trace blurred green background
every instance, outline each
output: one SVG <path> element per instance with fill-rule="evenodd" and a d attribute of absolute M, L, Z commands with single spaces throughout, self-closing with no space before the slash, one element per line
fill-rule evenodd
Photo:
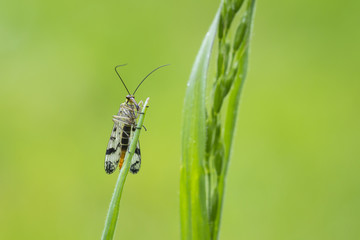
<path fill-rule="evenodd" d="M 8 1 L 0 0 L 0 239 L 99 239 L 117 175 L 106 176 L 103 168 L 104 156 L 112 126 L 111 116 L 116 113 L 126 93 L 112 68 L 118 64 L 129 63 L 120 71 L 129 89 L 133 90 L 141 79 L 155 67 L 168 63 L 172 65 L 156 72 L 144 83 L 137 93 L 137 99 L 151 98 L 149 111 L 144 122 L 149 131 L 141 133 L 143 166 L 138 176 L 129 175 L 122 200 L 116 239 L 179 239 L 179 179 L 181 116 L 186 83 L 197 51 L 219 5 L 219 0 L 179 1 Z M 258 1 L 251 47 L 249 75 L 244 88 L 232 160 L 229 170 L 220 239 L 275 240 L 360 239 L 360 158 L 359 135 L 360 99 L 359 1 L 279 1 Z"/>

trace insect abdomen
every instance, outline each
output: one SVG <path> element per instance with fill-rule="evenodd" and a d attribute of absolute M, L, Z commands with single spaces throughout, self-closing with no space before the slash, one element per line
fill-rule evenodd
<path fill-rule="evenodd" d="M 129 145 L 129 139 L 131 132 L 131 126 L 129 125 L 124 125 L 122 134 L 121 139 L 121 152 L 119 164 L 119 169 L 121 169 L 123 164 L 125 155 Z"/>
<path fill-rule="evenodd" d="M 126 150 L 129 144 L 129 139 L 131 131 L 131 126 L 129 125 L 124 125 L 122 135 L 121 141 L 122 149 Z"/>

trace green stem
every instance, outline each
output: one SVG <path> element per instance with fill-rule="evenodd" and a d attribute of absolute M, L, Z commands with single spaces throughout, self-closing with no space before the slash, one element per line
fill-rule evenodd
<path fill-rule="evenodd" d="M 149 98 L 147 98 L 145 102 L 142 110 L 143 114 L 140 115 L 137 125 L 137 129 L 135 130 L 134 135 L 132 139 L 127 153 L 126 153 L 123 166 L 119 174 L 114 191 L 108 211 L 102 236 L 101 240 L 112 240 L 114 235 L 119 212 L 120 202 L 121 197 L 126 178 L 129 171 L 131 160 L 135 152 L 136 147 L 139 137 L 141 128 L 142 128 L 146 112 L 148 106 Z"/>

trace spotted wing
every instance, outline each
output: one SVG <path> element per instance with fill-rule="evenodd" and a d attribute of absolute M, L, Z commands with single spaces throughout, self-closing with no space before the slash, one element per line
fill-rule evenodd
<path fill-rule="evenodd" d="M 118 124 L 114 124 L 108 145 L 106 150 L 105 163 L 105 173 L 110 174 L 114 172 L 119 164 L 120 157 L 121 151 L 121 140 L 122 128 L 123 127 Z"/>
<path fill-rule="evenodd" d="M 140 145 L 138 140 L 138 142 L 135 151 L 135 152 L 131 160 L 130 172 L 133 174 L 135 174 L 139 172 L 141 164 L 141 158 Z"/>

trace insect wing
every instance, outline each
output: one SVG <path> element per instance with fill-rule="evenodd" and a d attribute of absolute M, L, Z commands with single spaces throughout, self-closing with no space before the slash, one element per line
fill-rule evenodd
<path fill-rule="evenodd" d="M 122 127 L 117 124 L 114 124 L 108 145 L 106 150 L 105 163 L 105 171 L 108 175 L 109 174 L 113 173 L 116 169 L 119 163 L 121 151 L 121 137 Z"/>
<path fill-rule="evenodd" d="M 135 151 L 135 152 L 131 160 L 130 172 L 133 174 L 135 174 L 139 172 L 141 164 L 141 158 L 140 145 L 138 140 L 138 142 Z"/>

